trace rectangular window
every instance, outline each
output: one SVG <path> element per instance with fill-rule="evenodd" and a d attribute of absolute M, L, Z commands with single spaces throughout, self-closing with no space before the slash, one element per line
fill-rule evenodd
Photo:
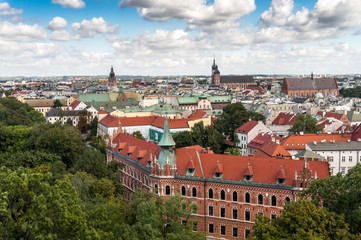
<path fill-rule="evenodd" d="M 213 207 L 211 204 L 209 207 L 209 216 L 213 216 L 214 212 L 213 214 Z"/>
<path fill-rule="evenodd" d="M 248 210 L 246 210 L 245 213 L 245 221 L 251 221 L 250 211 Z"/>
<path fill-rule="evenodd" d="M 342 162 L 345 162 L 345 156 L 342 156 Z"/>
<path fill-rule="evenodd" d="M 352 162 L 352 156 L 349 156 L 349 162 Z"/>
<path fill-rule="evenodd" d="M 330 156 L 329 159 L 330 162 L 333 162 L 333 156 Z"/>
<path fill-rule="evenodd" d="M 250 229 L 245 229 L 245 238 L 247 238 L 250 234 Z"/>
<path fill-rule="evenodd" d="M 225 225 L 221 225 L 221 228 L 220 229 L 221 235 L 226 235 L 226 226 Z"/>
<path fill-rule="evenodd" d="M 237 227 L 233 227 L 232 230 L 232 236 L 234 237 L 238 237 L 238 228 Z"/>
<path fill-rule="evenodd" d="M 237 208 L 233 208 L 232 213 L 232 215 L 233 219 L 237 219 L 238 217 L 238 212 Z"/>
<path fill-rule="evenodd" d="M 344 174 L 345 174 L 345 168 L 341 168 L 341 173 Z"/>
<path fill-rule="evenodd" d="M 225 207 L 221 207 L 220 211 L 221 209 L 220 213 L 220 217 L 225 218 L 226 216 L 226 211 Z"/>
<path fill-rule="evenodd" d="M 197 222 L 193 222 L 192 225 L 192 230 L 196 232 L 198 229 Z"/>
<path fill-rule="evenodd" d="M 214 230 L 213 223 L 210 223 L 208 229 L 209 234 L 210 233 L 214 233 Z"/>

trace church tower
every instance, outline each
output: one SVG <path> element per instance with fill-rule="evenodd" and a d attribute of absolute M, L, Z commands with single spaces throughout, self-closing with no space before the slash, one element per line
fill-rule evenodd
<path fill-rule="evenodd" d="M 218 65 L 216 65 L 215 61 L 215 57 L 213 60 L 212 70 L 211 81 L 211 85 L 220 85 L 220 73 L 218 69 Z"/>
<path fill-rule="evenodd" d="M 113 66 L 111 66 L 111 70 L 109 75 L 107 84 L 108 86 L 109 91 L 116 92 L 117 92 L 118 88 L 117 90 L 117 83 L 115 75 L 113 68 Z"/>

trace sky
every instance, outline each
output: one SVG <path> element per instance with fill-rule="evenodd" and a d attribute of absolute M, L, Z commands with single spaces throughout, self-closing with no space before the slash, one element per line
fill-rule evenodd
<path fill-rule="evenodd" d="M 312 72 L 316 74 L 361 74 L 361 0 L 355 0 L 0 0 L 0 76 L 62 76 L 85 75 L 107 75 L 112 64 L 117 75 L 149 75 L 153 76 L 182 75 L 210 75 L 213 58 L 215 58 L 221 74 L 308 74 Z"/>

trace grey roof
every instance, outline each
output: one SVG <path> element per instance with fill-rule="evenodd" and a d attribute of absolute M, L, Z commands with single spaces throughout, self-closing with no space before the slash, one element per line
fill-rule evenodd
<path fill-rule="evenodd" d="M 324 157 L 316 153 L 306 150 L 301 150 L 297 155 L 297 157 L 302 157 L 308 159 L 315 159 L 317 158 L 322 160 L 326 159 Z"/>
<path fill-rule="evenodd" d="M 361 142 L 356 141 L 353 141 L 349 142 L 338 142 L 332 143 L 328 142 L 322 143 L 317 143 L 316 145 L 313 143 L 307 143 L 308 147 L 309 147 L 313 150 L 311 151 L 346 151 L 357 150 L 361 151 Z"/>
<path fill-rule="evenodd" d="M 310 90 L 331 89 L 338 89 L 337 84 L 335 79 L 333 78 L 318 78 L 314 79 L 308 78 L 286 78 L 285 80 L 287 84 L 288 88 L 288 90 Z"/>
<path fill-rule="evenodd" d="M 253 76 L 249 75 L 221 75 L 220 78 L 220 82 L 223 83 L 253 83 L 255 82 Z"/>

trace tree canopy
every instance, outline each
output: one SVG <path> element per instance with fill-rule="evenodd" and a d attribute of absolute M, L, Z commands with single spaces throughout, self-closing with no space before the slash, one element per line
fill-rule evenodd
<path fill-rule="evenodd" d="M 319 179 L 310 184 L 308 188 L 303 192 L 303 196 L 306 198 L 310 197 L 313 203 L 317 206 L 321 206 L 325 208 L 329 211 L 341 215 L 345 215 L 345 220 L 350 226 L 351 233 L 361 233 L 361 184 L 361 166 L 359 162 L 355 167 L 351 168 L 345 176 L 340 173 L 325 179 Z"/>
<path fill-rule="evenodd" d="M 357 88 L 350 88 L 344 89 L 343 87 L 340 91 L 340 94 L 344 97 L 349 97 L 360 98 L 361 96 L 361 87 L 359 86 L 355 87 Z"/>
<path fill-rule="evenodd" d="M 292 128 L 289 129 L 289 132 L 293 133 L 300 132 L 309 133 L 313 133 L 322 132 L 322 128 L 320 128 L 317 124 L 317 120 L 310 115 L 308 114 L 299 114 L 297 115 L 297 119 L 294 123 L 292 127 Z"/>
<path fill-rule="evenodd" d="M 313 203 L 305 199 L 287 203 L 282 211 L 282 215 L 276 219 L 271 220 L 261 215 L 257 216 L 255 225 L 253 227 L 254 232 L 253 233 L 252 239 L 286 240 L 287 239 L 317 239 L 321 240 L 334 239 L 356 239 L 356 237 L 350 234 L 348 225 L 344 220 L 342 216 L 329 212 L 325 209 L 316 207 Z"/>
<path fill-rule="evenodd" d="M 0 122 L 6 125 L 25 125 L 29 126 L 35 123 L 40 122 L 45 122 L 44 116 L 39 112 L 35 110 L 27 104 L 19 101 L 16 98 L 10 97 L 0 99 Z"/>
<path fill-rule="evenodd" d="M 251 119 L 252 120 L 261 121 L 265 120 L 265 117 L 261 114 L 247 111 L 241 103 L 235 103 L 227 105 L 224 109 L 223 107 L 223 112 L 221 116 L 215 121 L 214 122 L 215 128 L 226 137 L 230 138 L 231 142 L 235 140 L 234 134 L 235 136 L 234 131 L 239 127 Z"/>
<path fill-rule="evenodd" d="M 216 153 L 220 153 L 222 149 L 223 145 L 223 138 L 222 134 L 217 131 L 212 125 L 204 127 L 203 122 L 199 122 L 194 125 L 190 132 L 185 131 L 174 134 L 173 138 L 176 143 L 177 148 L 195 145 L 199 145 L 203 147 L 209 147 Z"/>

